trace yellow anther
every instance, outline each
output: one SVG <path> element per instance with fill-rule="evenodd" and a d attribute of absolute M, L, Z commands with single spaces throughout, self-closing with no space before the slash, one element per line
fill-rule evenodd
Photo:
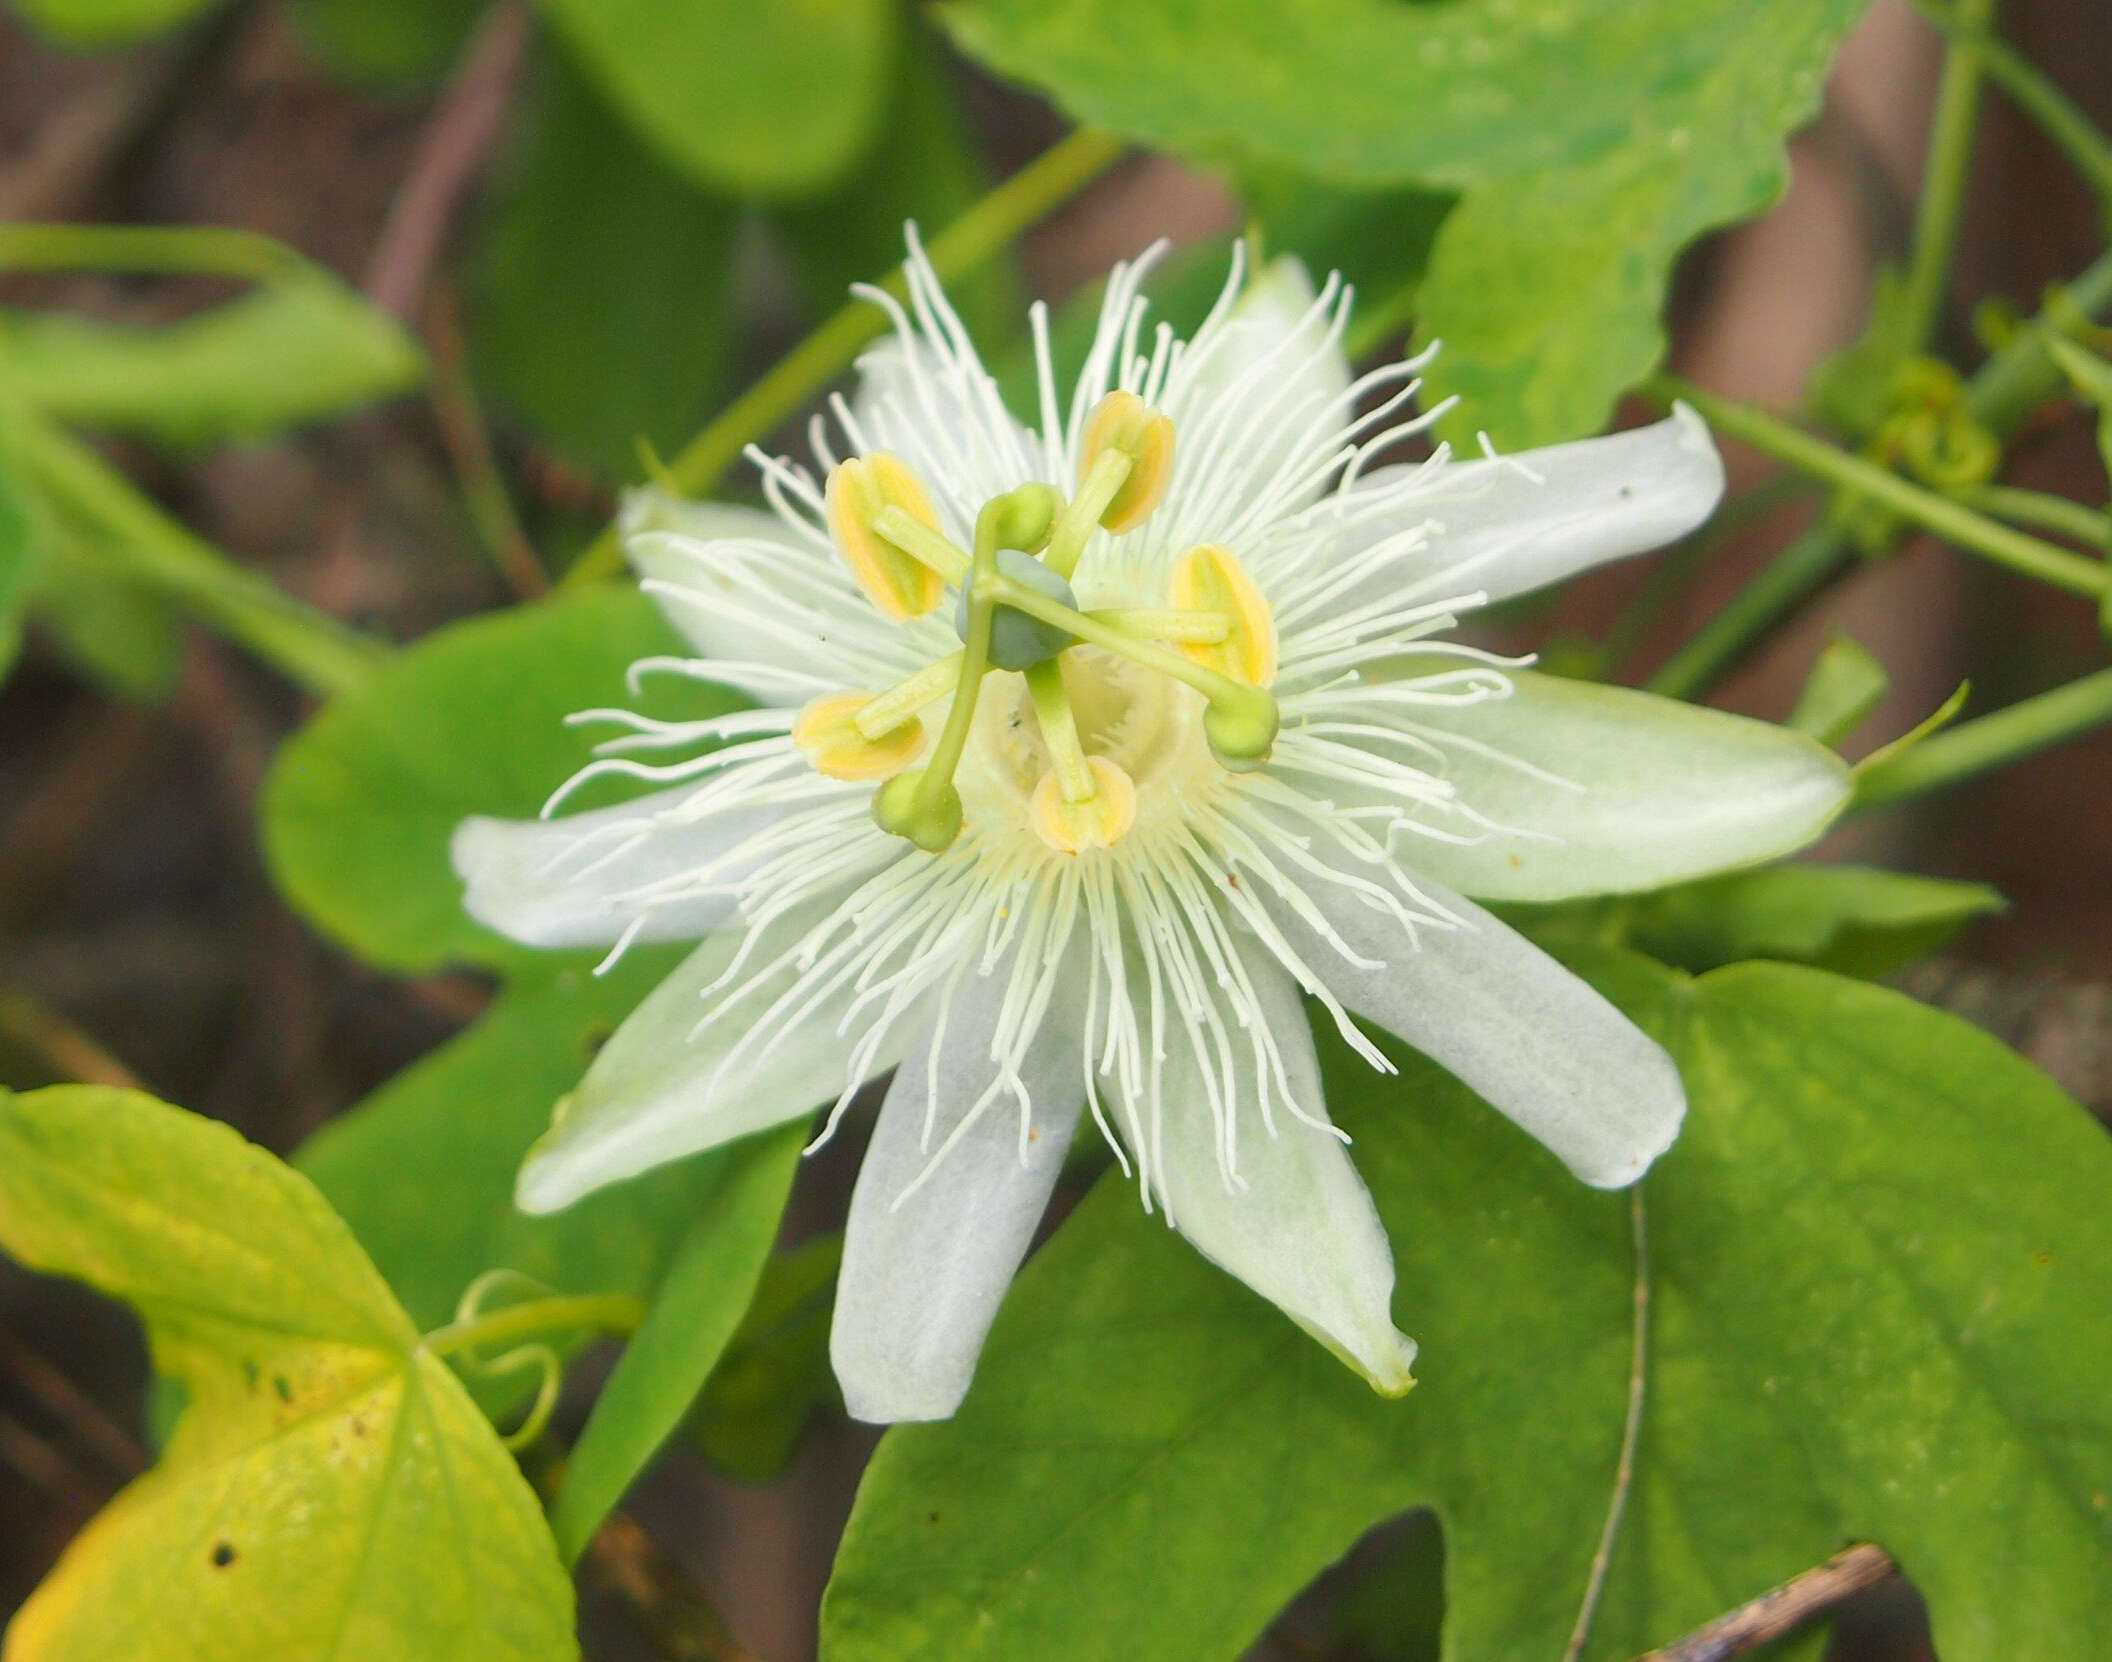
<path fill-rule="evenodd" d="M 1162 500 L 1172 473 L 1175 447 L 1174 427 L 1170 419 L 1128 391 L 1113 391 L 1103 398 L 1086 423 L 1080 455 L 1081 489 L 1093 479 L 1095 466 L 1109 450 L 1126 458 L 1130 466 L 1096 516 L 1099 524 L 1111 533 L 1125 533 L 1143 522 Z"/>
<path fill-rule="evenodd" d="M 884 614 L 899 621 L 932 612 L 943 596 L 946 581 L 942 573 L 881 535 L 874 523 L 887 508 L 899 508 L 916 523 L 937 533 L 939 519 L 917 477 L 901 459 L 883 451 L 843 462 L 830 473 L 826 489 L 827 520 L 837 544 L 862 589 Z"/>
<path fill-rule="evenodd" d="M 1087 759 L 1096 790 L 1092 796 L 1080 801 L 1067 800 L 1056 772 L 1047 773 L 1037 785 L 1032 800 L 1033 825 L 1044 842 L 1061 853 L 1076 854 L 1090 848 L 1112 847 L 1127 833 L 1135 821 L 1137 805 L 1135 785 L 1126 771 L 1105 757 L 1092 756 Z"/>
<path fill-rule="evenodd" d="M 840 780 L 861 781 L 885 778 L 900 772 L 922 753 L 927 739 L 923 724 L 913 716 L 871 740 L 861 731 L 857 718 L 874 696 L 863 691 L 821 697 L 806 705 L 792 727 L 791 737 L 818 773 Z"/>
<path fill-rule="evenodd" d="M 1174 564 L 1171 580 L 1171 605 L 1178 610 L 1219 615 L 1231 620 L 1227 631 L 1217 642 L 1177 641 L 1177 649 L 1198 664 L 1249 686 L 1268 687 L 1277 670 L 1277 639 L 1272 613 L 1263 595 L 1231 551 L 1220 545 L 1200 545 L 1183 554 Z"/>

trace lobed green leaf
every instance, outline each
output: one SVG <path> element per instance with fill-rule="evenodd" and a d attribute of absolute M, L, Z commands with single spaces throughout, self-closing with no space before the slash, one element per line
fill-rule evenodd
<path fill-rule="evenodd" d="M 1662 356 L 1661 314 L 1673 259 L 1700 232 L 1754 214 L 1778 197 L 1786 181 L 1782 138 L 1816 110 L 1825 68 L 1864 0 L 1633 0 L 1614 7 L 1577 0 L 1463 0 L 1432 7 L 1367 0 L 1184 0 L 1141 8 L 1121 0 L 979 0 L 941 10 L 959 43 L 999 71 L 1047 89 L 1076 117 L 1205 160 L 1275 163 L 1338 185 L 1416 185 L 1464 193 L 1441 233 L 1421 295 L 1421 338 L 1447 342 L 1431 386 L 1465 398 L 1459 433 L 1485 428 L 1506 448 L 1576 437 L 1602 427 L 1616 397 Z"/>
<path fill-rule="evenodd" d="M 1374 1397 L 1288 1322 L 1146 1218 L 1119 1178 L 1104 1182 L 1022 1275 L 956 1420 L 891 1431 L 867 1473 L 824 1609 L 824 1654 L 835 1662 L 1118 1654 L 1143 1661 L 1238 1653 L 1293 1593 L 1373 1524 L 1416 1505 L 1435 1506 L 1446 1528 L 1447 1655 L 1463 1661 L 1563 1654 L 1608 1503 L 1627 1395 L 1632 1278 L 1627 1199 L 1586 1192 L 1455 1082 L 1412 1054 L 1388 1082 L 1327 1040 L 1329 1108 L 1347 1129 L 1397 1248 L 1402 1324 L 1422 1340 L 1418 1390 L 1395 1404 Z M 2112 1358 L 2102 1290 L 2112 1283 L 2112 1142 L 2044 1077 L 1963 1022 L 1864 984 L 1785 965 L 1740 965 L 1691 982 L 1637 957 L 1598 955 L 1583 967 L 1679 1056 L 1693 1103 L 1685 1134 L 1647 1184 L 1654 1305 L 1646 1428 L 1627 1518 L 1588 1657 L 1624 1657 L 1665 1641 L 1862 1537 L 1891 1550 L 1932 1603 L 1939 1650 L 1953 1662 L 2061 1653 L 2112 1618 L 2112 1413 L 2100 1387 Z"/>
<path fill-rule="evenodd" d="M 140 1312 L 157 1367 L 180 1382 L 188 1401 L 159 1465 L 124 1491 L 76 1540 L 6 1631 L 5 1662 L 100 1662 L 148 1655 L 160 1662 L 324 1662 L 341 1657 L 403 1658 L 472 1655 L 494 1662 L 563 1662 L 578 1655 L 571 1633 L 572 1595 L 532 1492 L 447 1365 L 420 1349 L 417 1331 L 344 1225 L 307 1181 L 229 1129 L 129 1091 L 60 1087 L 0 1101 L 0 1245 L 30 1267 L 86 1281 Z"/>
<path fill-rule="evenodd" d="M 504 941 L 467 918 L 447 850 L 455 826 L 470 813 L 533 817 L 556 782 L 587 761 L 595 734 L 565 725 L 565 716 L 590 707 L 640 704 L 625 691 L 626 667 L 643 656 L 682 649 L 648 599 L 627 585 L 586 591 L 449 626 L 397 655 L 356 693 L 332 703 L 281 749 L 263 792 L 262 829 L 265 854 L 280 891 L 313 922 L 376 965 L 420 972 L 456 961 L 545 975 L 592 959 L 542 953 Z M 662 676 L 642 706 L 660 715 L 704 716 L 737 707 L 733 694 Z"/>

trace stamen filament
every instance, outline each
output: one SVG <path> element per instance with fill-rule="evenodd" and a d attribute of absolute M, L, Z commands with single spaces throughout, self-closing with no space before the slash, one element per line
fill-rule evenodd
<path fill-rule="evenodd" d="M 941 574 L 948 583 L 959 584 L 971 570 L 971 559 L 940 532 L 925 524 L 900 506 L 889 505 L 875 515 L 871 528 L 889 543 Z"/>
<path fill-rule="evenodd" d="M 1026 683 L 1044 742 L 1065 801 L 1076 804 L 1091 801 L 1098 791 L 1063 684 L 1060 659 L 1052 659 L 1025 670 Z"/>
<path fill-rule="evenodd" d="M 1088 611 L 1083 615 L 1143 639 L 1202 644 L 1220 644 L 1230 636 L 1234 621 L 1229 615 L 1215 611 L 1160 608 L 1102 608 Z"/>
<path fill-rule="evenodd" d="M 1108 447 L 1094 461 L 1074 496 L 1062 511 L 1044 557 L 1048 565 L 1068 582 L 1103 513 L 1121 488 L 1134 466 L 1131 458 L 1119 450 Z"/>
<path fill-rule="evenodd" d="M 956 651 L 941 658 L 874 697 L 853 718 L 853 726 L 868 742 L 876 742 L 903 722 L 940 698 L 957 681 L 963 655 Z"/>

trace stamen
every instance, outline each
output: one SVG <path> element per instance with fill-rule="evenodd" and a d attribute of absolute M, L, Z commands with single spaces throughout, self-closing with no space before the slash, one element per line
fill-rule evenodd
<path fill-rule="evenodd" d="M 925 523 L 903 507 L 888 505 L 873 518 L 872 529 L 883 539 L 941 575 L 946 582 L 959 583 L 970 570 L 970 558 L 931 524 Z"/>
<path fill-rule="evenodd" d="M 890 509 L 900 510 L 903 518 L 937 533 L 938 517 L 918 478 L 901 459 L 884 451 L 840 463 L 828 476 L 825 499 L 827 522 L 859 585 L 883 614 L 898 621 L 925 615 L 939 605 L 947 581 L 943 571 L 878 533 L 876 520 Z"/>
<path fill-rule="evenodd" d="M 1277 639 L 1272 613 L 1262 593 L 1230 550 L 1222 546 L 1205 544 L 1187 551 L 1174 565 L 1171 577 L 1172 605 L 1185 611 L 1207 610 L 1228 615 L 1232 621 L 1228 634 L 1218 643 L 1183 642 L 1179 649 L 1191 660 L 1254 687 L 1266 687 L 1273 682 L 1277 667 Z"/>
<path fill-rule="evenodd" d="M 817 698 L 804 708 L 791 730 L 791 738 L 817 772 L 834 779 L 855 781 L 885 778 L 900 771 L 923 750 L 927 738 L 921 723 L 913 719 L 901 720 L 868 738 L 858 718 L 873 703 L 873 696 L 859 691 Z"/>
<path fill-rule="evenodd" d="M 1143 639 L 1182 643 L 1214 644 L 1225 641 L 1234 628 L 1235 619 L 1225 612 L 1180 610 L 1160 608 L 1100 608 L 1087 611 L 1087 617 Z"/>
<path fill-rule="evenodd" d="M 944 695 L 957 682 L 962 654 L 955 652 L 939 659 L 871 699 L 853 716 L 853 723 L 862 738 L 876 742 L 898 725 Z"/>
<path fill-rule="evenodd" d="M 1043 841 L 1061 853 L 1076 854 L 1090 848 L 1110 848 L 1130 830 L 1136 818 L 1136 787 L 1127 772 L 1106 757 L 1088 758 L 1093 787 L 1090 795 L 1077 801 L 1068 798 L 1055 772 L 1043 776 L 1032 799 L 1034 827 Z"/>

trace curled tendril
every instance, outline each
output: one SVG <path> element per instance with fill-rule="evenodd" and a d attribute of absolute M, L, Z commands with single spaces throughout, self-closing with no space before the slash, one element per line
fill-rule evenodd
<path fill-rule="evenodd" d="M 463 1374 L 493 1382 L 536 1369 L 541 1374 L 530 1409 L 515 1429 L 500 1435 L 506 1449 L 515 1453 L 540 1439 L 554 1413 L 562 1387 L 563 1365 L 555 1349 L 546 1343 L 527 1343 L 488 1358 L 474 1345 L 465 1346 L 454 1358 Z M 508 1294 L 505 1303 L 524 1303 L 558 1296 L 556 1289 L 522 1272 L 501 1267 L 484 1273 L 470 1283 L 458 1302 L 454 1318 L 457 1326 L 467 1326 L 492 1313 L 493 1300 Z"/>

